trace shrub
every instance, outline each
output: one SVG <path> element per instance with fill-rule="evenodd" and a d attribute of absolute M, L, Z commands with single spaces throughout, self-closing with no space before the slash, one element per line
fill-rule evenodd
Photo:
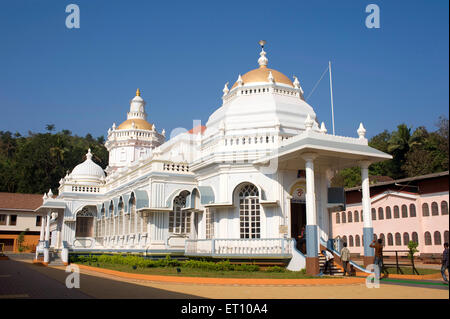
<path fill-rule="evenodd" d="M 271 272 L 285 272 L 285 268 L 277 266 L 274 266 L 266 268 L 266 270 L 264 271 Z"/>

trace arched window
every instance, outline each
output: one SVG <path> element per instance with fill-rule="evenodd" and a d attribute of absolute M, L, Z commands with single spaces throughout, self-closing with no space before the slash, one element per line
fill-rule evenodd
<path fill-rule="evenodd" d="M 75 237 L 93 237 L 94 219 L 94 215 L 91 210 L 87 207 L 84 207 L 82 210 L 77 213 L 76 218 L 76 224 Z"/>
<path fill-rule="evenodd" d="M 112 200 L 110 203 L 108 215 L 105 221 L 105 236 L 112 236 L 111 221 L 113 217 L 114 212 L 114 208 Z"/>
<path fill-rule="evenodd" d="M 352 212 L 350 211 L 349 210 L 347 214 L 348 216 L 348 220 L 347 218 L 349 224 L 350 223 L 352 222 Z"/>
<path fill-rule="evenodd" d="M 399 208 L 396 204 L 394 207 L 394 218 L 400 218 L 399 212 Z"/>
<path fill-rule="evenodd" d="M 412 241 L 418 244 L 419 244 L 418 236 L 417 232 L 413 232 L 412 235 Z"/>
<path fill-rule="evenodd" d="M 173 210 L 169 214 L 169 232 L 176 234 L 190 234 L 191 217 L 191 213 L 181 209 L 186 206 L 186 198 L 190 193 L 186 191 L 182 191 L 180 195 L 174 198 L 173 203 Z"/>
<path fill-rule="evenodd" d="M 399 233 L 395 233 L 395 245 L 397 246 L 401 246 L 401 234 Z"/>
<path fill-rule="evenodd" d="M 378 210 L 378 218 L 379 220 L 383 220 L 384 218 L 384 212 L 382 207 L 379 207 Z"/>
<path fill-rule="evenodd" d="M 432 202 L 431 208 L 432 210 L 432 216 L 436 216 L 439 215 L 439 211 L 438 204 L 436 202 Z"/>
<path fill-rule="evenodd" d="M 364 220 L 363 215 L 363 211 L 362 209 L 360 215 L 361 213 L 361 222 L 365 221 Z"/>
<path fill-rule="evenodd" d="M 434 234 L 434 245 L 441 245 L 441 235 L 439 231 L 435 231 Z"/>
<path fill-rule="evenodd" d="M 246 184 L 240 188 L 239 195 L 240 227 L 240 238 L 260 238 L 261 231 L 260 230 L 260 211 L 259 196 L 259 192 L 256 186 L 252 184 Z"/>
<path fill-rule="evenodd" d="M 429 207 L 427 203 L 423 203 L 422 206 L 422 216 L 426 216 L 425 217 L 430 215 L 429 212 Z"/>
<path fill-rule="evenodd" d="M 342 212 L 342 223 L 346 223 L 346 212 Z"/>
<path fill-rule="evenodd" d="M 136 231 L 136 203 L 134 195 L 134 193 L 132 193 L 129 201 L 130 213 L 129 222 L 130 220 L 129 230 L 130 228 L 130 234 L 134 234 Z"/>
<path fill-rule="evenodd" d="M 361 243 L 360 242 L 360 237 L 361 236 L 357 235 L 355 237 L 355 245 L 356 247 L 360 247 Z"/>
<path fill-rule="evenodd" d="M 340 214 L 338 211 L 336 214 L 336 224 L 339 224 L 340 222 Z"/>
<path fill-rule="evenodd" d="M 449 243 L 449 231 L 445 231 L 444 234 L 444 243 Z"/>
<path fill-rule="evenodd" d="M 124 209 L 122 200 L 120 200 L 118 207 L 118 214 L 117 219 L 118 217 L 117 228 L 117 235 L 121 236 L 122 235 L 124 234 Z"/>
<path fill-rule="evenodd" d="M 358 211 L 354 211 L 354 220 L 355 224 L 357 222 L 359 222 L 359 215 Z"/>
<path fill-rule="evenodd" d="M 409 235 L 406 231 L 404 234 L 403 232 L 403 241 L 404 245 L 408 246 L 406 245 L 408 245 L 410 240 Z"/>
<path fill-rule="evenodd" d="M 103 237 L 103 231 L 102 224 L 105 217 L 105 209 L 103 204 L 101 210 L 101 215 L 99 219 L 97 221 L 97 237 Z"/>
<path fill-rule="evenodd" d="M 372 220 L 376 220 L 376 212 L 375 208 L 372 208 L 371 210 L 372 216 Z"/>
<path fill-rule="evenodd" d="M 354 242 L 353 237 L 351 234 L 349 237 L 349 246 L 352 247 L 354 246 Z"/>
<path fill-rule="evenodd" d="M 416 217 L 416 208 L 415 204 L 410 204 L 409 208 L 410 212 L 410 217 Z"/>
<path fill-rule="evenodd" d="M 389 232 L 387 237 L 388 239 L 388 246 L 393 246 L 393 235 L 390 233 Z"/>
<path fill-rule="evenodd" d="M 441 204 L 441 215 L 448 215 L 448 205 L 447 201 L 442 201 Z"/>
<path fill-rule="evenodd" d="M 385 240 L 385 236 L 382 232 L 379 237 L 382 241 L 382 245 L 385 246 L 386 244 Z"/>
<path fill-rule="evenodd" d="M 432 241 L 430 232 L 425 232 L 424 237 L 425 241 L 425 245 L 432 245 Z"/>
<path fill-rule="evenodd" d="M 347 236 L 342 236 L 342 242 L 345 243 L 343 242 L 347 243 Z"/>
<path fill-rule="evenodd" d="M 403 204 L 405 205 L 402 205 L 402 218 L 407 218 L 408 216 L 408 210 L 407 205 Z"/>
<path fill-rule="evenodd" d="M 392 218 L 391 209 L 388 205 L 385 209 L 386 213 L 386 219 L 390 219 Z"/>

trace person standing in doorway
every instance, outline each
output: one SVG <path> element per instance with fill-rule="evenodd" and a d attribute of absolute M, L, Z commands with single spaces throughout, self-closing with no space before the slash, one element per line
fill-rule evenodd
<path fill-rule="evenodd" d="M 299 240 L 298 244 L 299 250 L 303 253 L 305 253 L 304 244 L 306 243 L 305 232 L 305 226 L 302 226 L 302 228 L 300 230 L 298 238 Z"/>
<path fill-rule="evenodd" d="M 343 276 L 347 275 L 346 274 L 347 272 L 350 276 L 351 274 L 348 270 L 348 266 L 350 259 L 350 252 L 348 248 L 347 249 L 347 244 L 345 241 L 343 244 L 343 247 L 340 253 L 341 255 L 341 259 L 344 270 L 344 272 Z"/>
<path fill-rule="evenodd" d="M 444 283 L 448 284 L 448 280 L 445 273 L 446 270 L 449 271 L 449 249 L 449 245 L 446 241 L 446 243 L 444 243 L 444 250 L 442 256 L 441 272 L 444 282 Z M 449 272 L 449 276 L 450 276 L 450 272 Z"/>

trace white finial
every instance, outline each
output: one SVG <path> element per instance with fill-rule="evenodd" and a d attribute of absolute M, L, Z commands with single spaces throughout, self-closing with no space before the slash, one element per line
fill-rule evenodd
<path fill-rule="evenodd" d="M 260 40 L 259 43 L 261 47 L 260 58 L 258 59 L 258 63 L 261 69 L 262 68 L 267 67 L 268 61 L 267 57 L 266 56 L 266 52 L 264 50 L 264 46 L 266 43 L 266 41 L 264 40 Z"/>
<path fill-rule="evenodd" d="M 305 126 L 307 131 L 311 130 L 313 126 L 314 122 L 311 118 L 310 114 L 308 114 L 306 119 L 305 122 Z"/>
<path fill-rule="evenodd" d="M 43 196 L 43 200 L 49 199 L 48 198 L 48 197 L 46 193 L 45 192 Z"/>
<path fill-rule="evenodd" d="M 164 128 L 161 133 L 164 137 L 165 136 L 165 132 L 166 133 Z"/>
<path fill-rule="evenodd" d="M 325 126 L 324 122 L 322 122 L 320 128 L 320 132 L 324 134 L 328 133 L 327 132 L 327 130 Z"/>
<path fill-rule="evenodd" d="M 88 152 L 86 155 L 87 159 L 90 160 L 92 159 L 92 155 L 91 150 L 89 147 Z"/>
<path fill-rule="evenodd" d="M 113 123 L 112 129 L 115 130 L 116 128 L 116 123 Z"/>
<path fill-rule="evenodd" d="M 269 71 L 268 79 L 270 83 L 274 83 L 274 78 L 271 71 Z"/>
<path fill-rule="evenodd" d="M 228 86 L 228 82 L 227 82 L 224 87 L 223 92 L 224 93 L 223 96 L 227 95 L 229 91 Z"/>
<path fill-rule="evenodd" d="M 243 86 L 243 81 L 241 75 L 239 74 L 237 82 L 238 84 L 238 86 Z"/>
<path fill-rule="evenodd" d="M 300 93 L 303 95 L 304 92 L 297 77 L 296 76 L 292 76 L 294 77 L 294 81 L 293 83 L 295 88 L 300 90 Z"/>
<path fill-rule="evenodd" d="M 156 127 L 154 123 L 152 126 L 152 131 L 156 131 Z"/>
<path fill-rule="evenodd" d="M 366 131 L 362 123 L 361 122 L 357 131 L 358 134 L 360 139 L 364 139 L 365 137 L 365 135 Z"/>
<path fill-rule="evenodd" d="M 52 191 L 50 188 L 49 191 L 47 195 L 50 199 L 53 195 Z"/>
<path fill-rule="evenodd" d="M 108 131 L 108 135 L 112 134 L 111 133 L 111 128 L 109 128 Z"/>

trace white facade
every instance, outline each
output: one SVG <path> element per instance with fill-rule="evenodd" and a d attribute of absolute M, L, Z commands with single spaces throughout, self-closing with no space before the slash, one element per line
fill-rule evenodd
<path fill-rule="evenodd" d="M 126 122 L 109 130 L 106 146 L 110 153 L 110 163 L 104 178 L 92 165 L 89 152 L 86 161 L 80 165 L 93 172 L 91 178 L 73 173 L 81 170 L 77 166 L 71 174 L 62 179 L 57 199 L 46 199 L 40 210 L 59 213 L 52 223 L 61 234 L 61 242 L 54 244 L 75 251 L 135 251 L 148 253 L 180 253 L 193 256 L 268 258 L 295 259 L 295 269 L 304 268 L 308 257 L 317 259 L 319 244 L 328 241 L 330 208 L 337 205 L 329 202 L 328 193 L 329 183 L 334 171 L 347 167 L 361 165 L 364 174 L 366 164 L 391 158 L 390 156 L 369 147 L 361 125 L 357 138 L 328 135 L 323 123 L 319 127 L 314 109 L 303 100 L 303 91 L 297 78 L 293 82 L 281 73 L 267 67 L 266 53 L 262 49 L 258 68 L 238 77 L 237 83 L 230 89 L 225 85 L 222 105 L 210 116 L 205 129 L 195 129 L 164 142 L 164 132 L 158 133 L 153 125 L 146 122 L 145 104 L 139 93 L 132 101 Z M 306 257 L 295 249 L 292 237 L 301 223 L 307 227 L 308 244 Z M 293 212 L 291 202 L 304 203 L 304 210 Z M 80 223 L 92 230 L 76 229 Z M 299 218 L 300 224 L 293 221 L 295 215 Z M 306 211 L 306 217 L 301 219 L 302 211 Z"/>

